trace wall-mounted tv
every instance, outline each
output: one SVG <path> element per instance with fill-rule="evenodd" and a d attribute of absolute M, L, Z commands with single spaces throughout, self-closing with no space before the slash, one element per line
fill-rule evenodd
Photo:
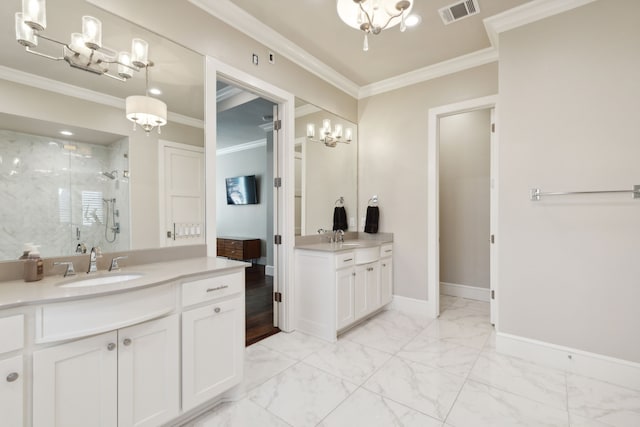
<path fill-rule="evenodd" d="M 248 176 L 243 176 L 228 178 L 226 178 L 226 183 L 227 205 L 237 205 L 258 204 L 256 179 L 255 175 L 250 175 Z"/>

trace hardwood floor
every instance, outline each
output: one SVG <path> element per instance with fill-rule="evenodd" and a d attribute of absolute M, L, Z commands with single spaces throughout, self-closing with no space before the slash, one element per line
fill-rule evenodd
<path fill-rule="evenodd" d="M 255 264 L 245 270 L 246 276 L 245 297 L 246 319 L 246 347 L 280 331 L 280 329 L 273 326 L 273 277 L 265 275 L 265 267 L 262 265 Z"/>

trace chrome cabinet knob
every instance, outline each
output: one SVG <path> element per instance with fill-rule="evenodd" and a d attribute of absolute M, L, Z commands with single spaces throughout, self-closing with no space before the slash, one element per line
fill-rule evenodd
<path fill-rule="evenodd" d="M 107 346 L 108 351 L 112 351 L 116 348 L 116 344 L 114 343 L 109 343 Z"/>
<path fill-rule="evenodd" d="M 129 338 L 125 338 L 123 341 L 123 343 L 125 346 L 129 346 L 132 342 L 133 341 Z"/>
<path fill-rule="evenodd" d="M 7 383 L 8 382 L 12 382 L 16 381 L 19 377 L 19 375 L 17 372 L 13 372 L 9 374 L 8 374 L 6 378 Z"/>
<path fill-rule="evenodd" d="M 220 313 L 221 310 L 220 307 L 215 307 L 214 310 L 215 313 Z"/>

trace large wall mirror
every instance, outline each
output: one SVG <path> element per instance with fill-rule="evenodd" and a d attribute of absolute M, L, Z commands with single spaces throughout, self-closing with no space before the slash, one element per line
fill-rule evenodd
<path fill-rule="evenodd" d="M 139 126 L 135 132 L 125 116 L 124 99 L 131 95 L 144 95 L 146 90 L 144 69 L 125 82 L 71 67 L 63 60 L 56 61 L 28 53 L 16 41 L 13 15 L 21 10 L 21 0 L 6 0 L 0 3 L 0 18 L 4 24 L 0 33 L 0 129 L 0 260 L 15 260 L 22 254 L 23 243 L 39 244 L 42 255 L 48 257 L 73 255 L 83 247 L 100 246 L 105 251 L 155 248 L 172 244 L 164 236 L 169 214 L 180 215 L 181 210 L 167 202 L 162 160 L 167 161 L 162 146 L 173 151 L 196 146 L 201 153 L 204 146 L 204 63 L 202 56 L 89 4 L 82 0 L 47 0 L 47 26 L 42 35 L 68 43 L 73 32 L 82 32 L 82 15 L 94 16 L 102 22 L 102 44 L 115 51 L 130 51 L 133 38 L 142 38 L 149 43 L 149 59 L 155 63 L 149 70 L 149 86 L 162 92 L 154 96 L 165 102 L 168 108 L 168 122 L 159 136 L 154 129 L 148 136 Z M 184 218 L 174 219 L 173 238 L 180 237 L 180 244 L 204 244 L 204 223 Z M 61 56 L 61 46 L 41 39 L 34 50 L 53 57 Z M 174 168 L 190 156 L 183 156 L 171 164 Z"/>
<path fill-rule="evenodd" d="M 317 234 L 319 229 L 333 230 L 334 209 L 341 206 L 345 209 L 348 228 L 344 231 L 357 231 L 358 217 L 357 190 L 357 170 L 358 134 L 356 125 L 336 115 L 321 109 L 303 100 L 296 98 L 295 149 L 295 229 L 296 235 L 306 235 Z"/>

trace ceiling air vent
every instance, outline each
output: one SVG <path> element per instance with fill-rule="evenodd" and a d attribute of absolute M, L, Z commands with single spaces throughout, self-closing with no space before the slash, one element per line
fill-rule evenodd
<path fill-rule="evenodd" d="M 445 25 L 449 24 L 468 17 L 479 13 L 479 6 L 477 0 L 464 0 L 439 9 L 439 13 Z"/>

